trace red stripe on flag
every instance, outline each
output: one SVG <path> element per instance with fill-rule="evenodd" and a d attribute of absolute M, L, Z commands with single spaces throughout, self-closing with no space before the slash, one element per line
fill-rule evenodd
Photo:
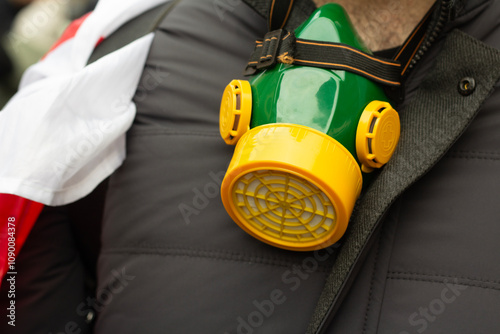
<path fill-rule="evenodd" d="M 83 23 L 89 16 L 92 13 L 90 12 L 83 16 L 71 22 L 69 26 L 66 29 L 61 36 L 45 55 L 41 58 L 43 59 L 51 52 L 61 45 L 63 43 L 68 40 L 72 38 L 76 35 L 76 33 Z M 103 39 L 105 38 L 101 37 L 96 46 L 101 43 Z"/>
<path fill-rule="evenodd" d="M 6 272 L 15 271 L 16 265 L 15 259 L 18 255 L 24 243 L 44 206 L 43 204 L 26 199 L 15 195 L 7 194 L 0 194 L 0 282 Z"/>

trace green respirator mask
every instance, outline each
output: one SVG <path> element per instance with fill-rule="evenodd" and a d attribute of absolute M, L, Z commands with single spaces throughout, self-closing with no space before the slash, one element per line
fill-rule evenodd
<path fill-rule="evenodd" d="M 400 126 L 398 114 L 390 105 L 382 86 L 391 85 L 393 76 L 399 69 L 392 70 L 392 61 L 374 57 L 358 38 L 343 8 L 335 4 L 328 4 L 315 11 L 310 18 L 292 33 L 281 30 L 268 33 L 262 41 L 258 41 L 246 71 L 251 77 L 247 80 L 233 80 L 224 90 L 220 112 L 220 134 L 227 144 L 237 146 L 221 186 L 222 201 L 229 215 L 247 233 L 268 244 L 289 250 L 306 251 L 328 247 L 339 240 L 346 230 L 354 205 L 364 186 L 369 183 L 373 171 L 389 161 L 399 140 Z"/>

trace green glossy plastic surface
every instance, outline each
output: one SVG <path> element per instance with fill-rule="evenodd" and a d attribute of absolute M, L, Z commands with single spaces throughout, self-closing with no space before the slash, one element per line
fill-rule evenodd
<path fill-rule="evenodd" d="M 252 111 L 251 128 L 261 125 L 272 123 L 292 123 L 312 127 L 334 138 L 347 148 L 356 159 L 355 139 L 358 121 L 366 105 L 374 100 L 388 101 L 382 89 L 375 83 L 356 74 L 340 70 L 333 70 L 304 66 L 278 64 L 277 66 L 259 73 L 250 79 L 252 90 Z M 343 8 L 337 4 L 327 4 L 316 10 L 311 17 L 295 30 L 296 38 L 329 42 L 344 43 L 370 53 L 357 36 L 347 15 Z"/>

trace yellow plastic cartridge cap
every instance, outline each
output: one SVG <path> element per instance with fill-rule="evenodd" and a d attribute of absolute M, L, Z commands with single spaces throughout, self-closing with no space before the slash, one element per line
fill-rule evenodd
<path fill-rule="evenodd" d="M 360 193 L 362 185 L 361 171 L 355 159 L 346 148 L 334 139 L 319 131 L 305 126 L 281 123 L 258 126 L 245 133 L 236 146 L 234 154 L 221 187 L 221 197 L 226 210 L 235 222 L 247 233 L 264 242 L 280 248 L 298 251 L 308 251 L 327 247 L 338 241 L 345 231 L 356 200 Z"/>
<path fill-rule="evenodd" d="M 362 172 L 371 172 L 375 168 L 380 168 L 389 161 L 393 154 L 399 140 L 400 134 L 400 122 L 398 114 L 389 103 L 380 101 L 372 101 L 365 108 L 360 118 L 357 129 L 356 138 L 356 149 L 358 160 L 362 163 Z"/>
<path fill-rule="evenodd" d="M 221 136 L 228 145 L 234 145 L 249 128 L 252 106 L 252 96 L 250 83 L 245 80 L 233 80 L 225 88 L 221 102 L 219 126 Z"/>

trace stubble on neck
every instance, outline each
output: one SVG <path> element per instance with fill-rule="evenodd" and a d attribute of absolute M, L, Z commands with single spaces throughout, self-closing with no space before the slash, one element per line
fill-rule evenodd
<path fill-rule="evenodd" d="M 402 44 L 414 28 L 433 4 L 436 0 L 338 0 L 334 1 L 322 0 L 313 0 L 318 7 L 327 3 L 335 2 L 344 7 L 349 15 L 351 20 L 361 39 L 370 50 L 375 51 L 396 47 Z"/>

